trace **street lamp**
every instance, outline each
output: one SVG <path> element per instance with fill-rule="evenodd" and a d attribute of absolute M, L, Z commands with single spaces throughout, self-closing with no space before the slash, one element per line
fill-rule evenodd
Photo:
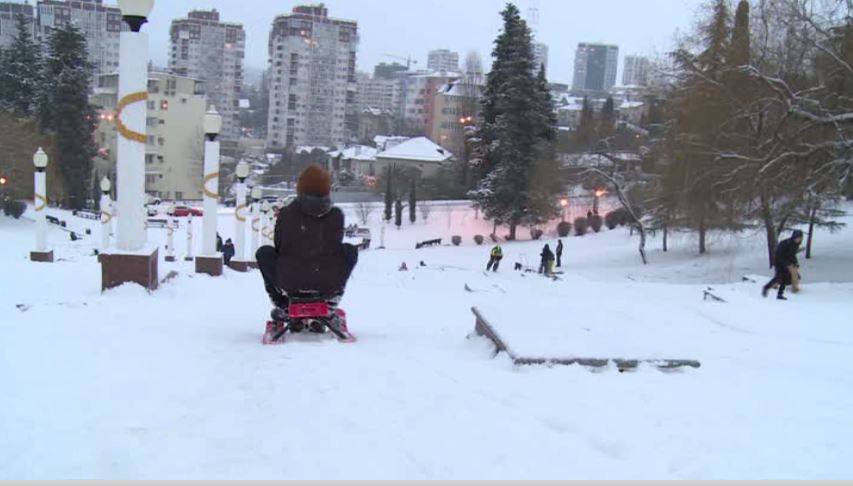
<path fill-rule="evenodd" d="M 106 176 L 100 181 L 100 186 L 102 193 L 100 202 L 101 218 L 101 253 L 105 253 L 110 245 L 111 226 L 112 214 L 111 205 L 112 203 L 110 193 L 112 186 L 111 181 Z"/>
<path fill-rule="evenodd" d="M 566 211 L 569 204 L 569 200 L 567 198 L 563 198 L 562 200 L 561 198 L 560 204 L 562 208 L 562 222 L 566 222 Z"/>
<path fill-rule="evenodd" d="M 46 168 L 49 162 L 48 156 L 40 146 L 33 156 L 33 162 L 35 167 L 34 196 L 35 215 L 36 225 L 36 246 L 35 251 L 31 252 L 31 261 L 38 262 L 53 262 L 53 251 L 47 249 L 46 232 L 46 209 L 47 205 L 46 188 Z"/>
<path fill-rule="evenodd" d="M 595 195 L 593 211 L 594 214 L 597 215 L 599 214 L 599 209 L 600 199 L 607 194 L 606 190 L 602 189 L 603 188 L 599 188 L 595 190 L 594 196 Z"/>
<path fill-rule="evenodd" d="M 102 267 L 102 291 L 127 283 L 136 283 L 151 291 L 158 287 L 158 247 L 148 243 L 146 226 L 145 159 L 148 140 L 147 122 L 149 42 L 148 33 L 140 32 L 154 6 L 154 0 L 117 0 L 123 19 L 130 29 L 119 33 L 118 98 L 113 118 L 118 134 L 117 142 L 116 179 L 117 200 L 113 211 L 117 215 L 115 248 L 98 256 Z"/>
<path fill-rule="evenodd" d="M 261 205 L 261 223 L 260 221 L 261 245 L 265 247 L 268 243 L 269 237 L 267 229 L 270 219 L 269 214 L 271 207 L 269 201 L 264 200 Z"/>
<path fill-rule="evenodd" d="M 220 144 L 218 138 L 223 125 L 222 118 L 212 105 L 209 110 L 204 116 L 203 125 L 205 138 L 204 147 L 204 177 L 202 183 L 202 189 L 204 196 L 203 233 L 202 254 L 196 258 L 196 273 L 203 273 L 213 276 L 220 276 L 222 272 L 222 256 L 217 253 L 216 245 L 218 200 L 220 196 L 218 192 L 219 186 Z"/>
<path fill-rule="evenodd" d="M 245 255 L 245 233 L 246 213 L 248 209 L 246 202 L 246 186 L 245 182 L 249 175 L 249 166 L 245 161 L 241 160 L 236 167 L 236 174 L 238 182 L 236 188 L 235 221 L 235 257 L 233 260 L 233 268 L 239 271 L 248 271 L 249 265 Z"/>
<path fill-rule="evenodd" d="M 251 215 L 251 242 L 250 257 L 251 261 L 255 261 L 255 254 L 258 249 L 260 226 L 260 206 L 259 202 L 263 194 L 262 190 L 260 186 L 255 186 L 251 191 L 252 204 Z"/>

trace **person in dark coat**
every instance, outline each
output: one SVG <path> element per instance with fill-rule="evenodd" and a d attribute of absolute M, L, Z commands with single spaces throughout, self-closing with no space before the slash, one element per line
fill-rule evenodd
<path fill-rule="evenodd" d="M 352 245 L 343 243 L 344 229 L 344 215 L 340 209 L 333 206 L 330 198 L 331 178 L 328 172 L 315 164 L 306 168 L 297 179 L 297 199 L 279 211 L 274 232 L 274 246 L 260 247 L 256 254 L 256 260 L 261 271 L 266 290 L 276 308 L 285 309 L 289 302 L 286 295 L 303 291 L 316 292 L 331 300 L 335 300 L 342 296 L 347 282 L 358 260 L 358 250 Z"/>
<path fill-rule="evenodd" d="M 558 240 L 558 243 L 556 249 L 556 266 L 557 268 L 561 268 L 561 261 L 564 248 L 562 240 Z"/>
<path fill-rule="evenodd" d="M 551 250 L 549 245 L 547 243 L 543 249 L 540 255 L 541 259 L 539 271 L 540 274 L 551 275 L 553 271 L 553 265 L 555 258 L 554 254 Z"/>
<path fill-rule="evenodd" d="M 222 252 L 223 250 L 223 242 L 221 237 L 219 233 L 217 231 L 216 236 L 216 251 L 218 252 Z"/>
<path fill-rule="evenodd" d="M 775 273 L 773 279 L 765 285 L 762 291 L 762 295 L 766 298 L 772 286 L 779 285 L 777 299 L 782 300 L 787 300 L 784 294 L 786 287 L 792 284 L 792 280 L 793 272 L 798 271 L 799 264 L 797 254 L 802 243 L 803 239 L 803 232 L 799 230 L 795 230 L 792 234 L 791 238 L 784 240 L 777 246 L 774 257 L 774 267 Z"/>
<path fill-rule="evenodd" d="M 223 259 L 226 266 L 230 264 L 230 262 L 235 254 L 235 246 L 230 238 L 226 240 L 226 241 L 222 247 Z"/>

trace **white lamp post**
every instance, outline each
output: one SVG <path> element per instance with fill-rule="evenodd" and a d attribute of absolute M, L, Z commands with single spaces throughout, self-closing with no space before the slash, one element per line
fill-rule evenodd
<path fill-rule="evenodd" d="M 193 252 L 193 219 L 191 213 L 187 219 L 187 229 L 186 236 L 187 244 L 186 242 L 187 252 L 185 261 L 194 261 Z"/>
<path fill-rule="evenodd" d="M 271 207 L 268 201 L 264 200 L 261 205 L 261 217 L 260 228 L 261 238 L 260 245 L 264 246 L 268 245 L 268 232 L 269 214 Z"/>
<path fill-rule="evenodd" d="M 115 242 L 108 253 L 100 253 L 99 258 L 102 268 L 102 291 L 129 283 L 136 283 L 151 291 L 156 290 L 159 284 L 158 271 L 158 248 L 148 244 L 146 231 L 145 156 L 148 139 L 146 128 L 147 116 L 149 44 L 148 34 L 140 32 L 154 5 L 154 0 L 117 0 L 123 20 L 131 29 L 120 33 L 118 97 L 114 119 L 118 134 L 117 143 L 116 182 L 117 198 L 114 212 L 117 217 Z"/>
<path fill-rule="evenodd" d="M 35 251 L 31 252 L 31 260 L 37 262 L 53 262 L 53 251 L 47 249 L 46 229 L 46 210 L 47 206 L 46 187 L 46 170 L 49 160 L 48 156 L 40 146 L 33 157 L 33 162 L 35 167 L 34 186 L 34 198 L 36 229 L 36 246 Z"/>
<path fill-rule="evenodd" d="M 119 134 L 117 148 L 118 219 L 117 228 L 117 246 L 120 251 L 134 252 L 142 249 L 147 243 L 144 208 L 145 198 L 145 155 L 147 140 L 146 127 L 148 90 L 147 85 L 147 65 L 149 58 L 148 35 L 140 31 L 153 7 L 154 0 L 119 0 L 119 5 L 125 22 L 130 26 L 131 30 L 120 34 L 119 83 L 116 123 Z"/>
<path fill-rule="evenodd" d="M 246 259 L 245 231 L 248 208 L 246 202 L 246 186 L 245 182 L 249 174 L 249 165 L 244 161 L 240 161 L 236 168 L 237 183 L 236 190 L 235 219 L 235 258 L 232 260 L 233 268 L 240 271 L 248 271 L 249 265 Z"/>
<path fill-rule="evenodd" d="M 175 207 L 173 203 L 167 210 L 167 243 L 165 261 L 170 262 L 176 262 L 174 240 L 174 235 L 175 231 L 178 227 L 178 220 L 174 217 Z"/>
<path fill-rule="evenodd" d="M 262 196 L 262 191 L 260 187 L 256 186 L 251 190 L 252 204 L 251 237 L 251 244 L 250 257 L 251 261 L 255 262 L 255 253 L 257 252 L 259 243 L 259 233 L 261 229 L 260 222 L 260 211 L 259 202 Z"/>
<path fill-rule="evenodd" d="M 112 224 L 112 220 L 113 216 L 111 207 L 112 203 L 110 193 L 112 185 L 110 180 L 105 176 L 100 183 L 102 194 L 100 201 L 101 219 L 101 253 L 105 253 L 110 246 L 110 239 Z"/>
<path fill-rule="evenodd" d="M 196 260 L 196 273 L 205 273 L 212 276 L 220 276 L 222 272 L 222 256 L 217 253 L 216 247 L 217 225 L 217 213 L 219 197 L 218 189 L 219 185 L 220 143 L 218 139 L 223 123 L 222 118 L 212 105 L 210 109 L 205 115 L 204 120 L 205 141 L 204 146 L 204 175 L 202 188 L 204 196 L 203 230 L 202 253 Z"/>

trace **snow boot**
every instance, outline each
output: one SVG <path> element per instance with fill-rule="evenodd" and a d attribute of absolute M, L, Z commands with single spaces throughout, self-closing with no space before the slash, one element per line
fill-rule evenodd
<path fill-rule="evenodd" d="M 787 301 L 788 300 L 785 296 L 780 294 L 780 295 L 777 296 L 777 300 L 783 301 Z"/>
<path fill-rule="evenodd" d="M 286 308 L 276 307 L 271 311 L 270 317 L 273 321 L 281 323 L 286 322 L 288 317 L 288 312 Z"/>

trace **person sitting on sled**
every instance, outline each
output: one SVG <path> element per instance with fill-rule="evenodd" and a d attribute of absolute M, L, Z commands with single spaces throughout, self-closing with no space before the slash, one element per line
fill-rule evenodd
<path fill-rule="evenodd" d="M 304 291 L 316 292 L 332 302 L 337 302 L 343 294 L 348 279 L 357 262 L 358 250 L 352 245 L 343 243 L 344 231 L 344 215 L 340 209 L 333 206 L 330 198 L 331 178 L 328 172 L 316 165 L 310 165 L 300 174 L 297 184 L 297 198 L 279 212 L 274 232 L 274 246 L 265 246 L 258 249 L 256 259 L 263 278 L 264 284 L 273 306 L 272 317 L 273 321 L 282 321 L 286 319 L 289 302 L 288 295 Z"/>

